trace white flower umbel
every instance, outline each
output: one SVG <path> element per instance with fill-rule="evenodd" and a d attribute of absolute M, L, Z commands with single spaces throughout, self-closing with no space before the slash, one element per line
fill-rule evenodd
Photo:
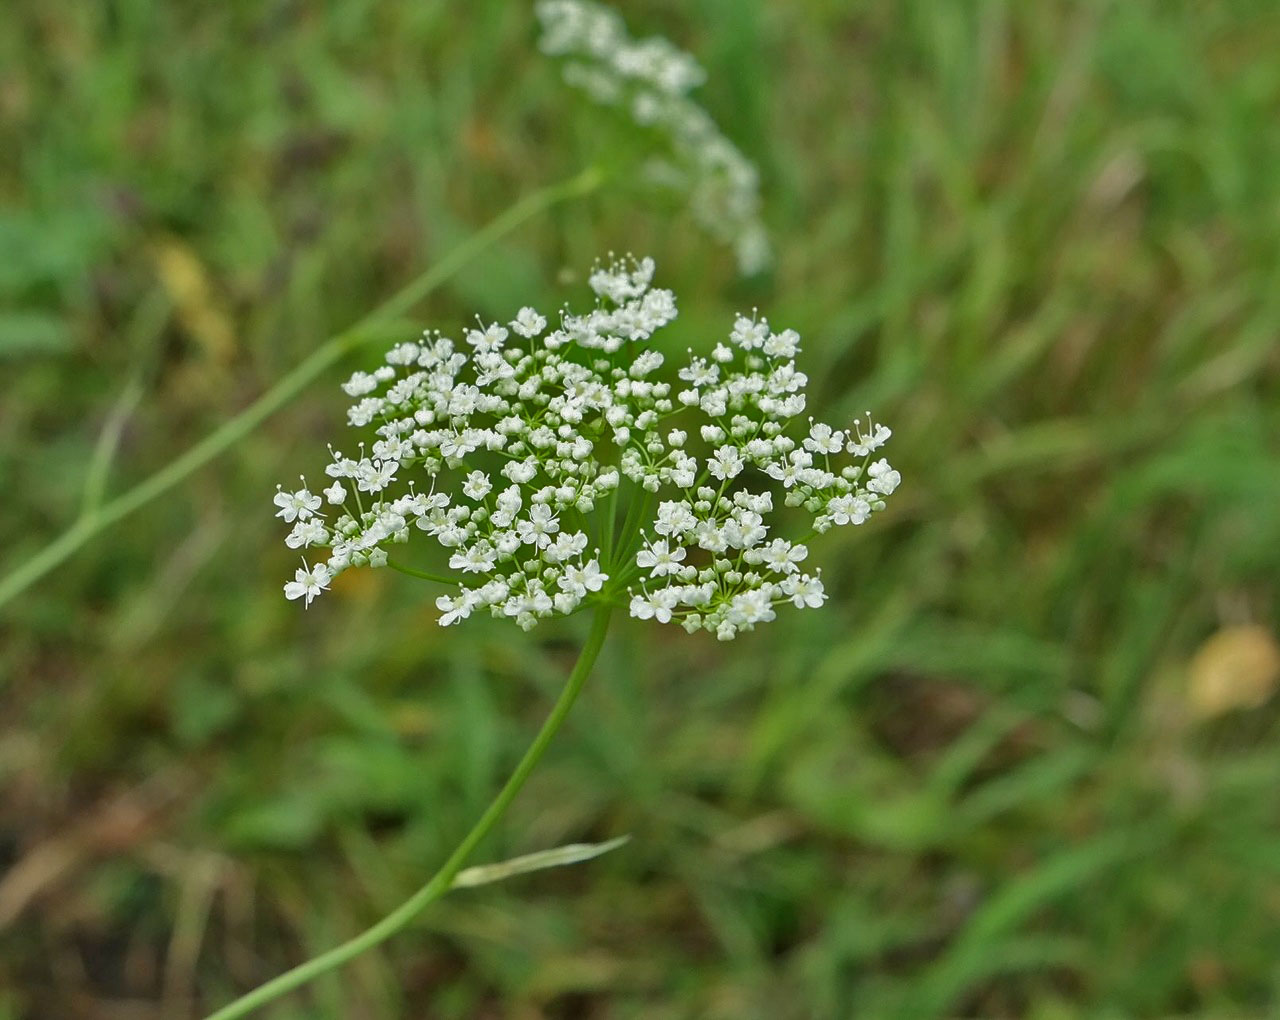
<path fill-rule="evenodd" d="M 766 267 L 771 257 L 769 242 L 760 219 L 759 176 L 755 166 L 723 134 L 707 112 L 688 95 L 705 80 L 705 73 L 695 59 L 661 37 L 632 40 L 621 17 L 608 7 L 585 0 L 542 0 L 535 8 L 543 29 L 539 47 L 549 55 L 563 60 L 563 78 L 599 104 L 616 109 L 655 138 L 663 155 L 654 157 L 646 169 L 649 181 L 688 196 L 692 216 L 715 237 L 733 248 L 741 272 L 752 275 Z"/>
<path fill-rule="evenodd" d="M 597 301 L 585 314 L 561 310 L 556 328 L 532 308 L 521 308 L 508 325 L 481 323 L 457 341 L 435 332 L 395 346 L 373 372 L 357 372 L 342 388 L 356 399 L 347 419 L 367 435 L 352 457 L 333 450 L 323 500 L 305 487 L 275 494 L 276 515 L 293 526 L 285 542 L 293 549 L 328 549 L 327 561 L 300 569 L 285 594 L 310 602 L 348 567 L 386 565 L 390 548 L 425 532 L 450 572 L 425 575 L 456 587 L 436 600 L 444 626 L 484 610 L 530 629 L 540 618 L 573 612 L 587 602 L 620 602 L 636 617 L 711 631 L 723 640 L 774 618 L 778 605 L 817 608 L 826 599 L 819 571 L 809 572 L 807 539 L 834 526 L 860 525 L 885 506 L 901 477 L 879 453 L 891 432 L 868 418 L 843 431 L 805 416 L 807 377 L 795 367 L 800 337 L 792 330 L 774 331 L 763 317 L 738 317 L 725 341 L 703 356 L 692 352 L 669 380 L 651 337 L 676 317 L 675 296 L 652 286 L 654 261 L 628 259 L 595 269 L 588 279 Z M 811 521 L 809 534 L 796 540 L 777 533 L 784 504 Z"/>

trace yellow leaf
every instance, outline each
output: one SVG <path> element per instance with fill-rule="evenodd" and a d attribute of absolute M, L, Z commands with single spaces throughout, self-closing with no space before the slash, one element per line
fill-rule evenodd
<path fill-rule="evenodd" d="M 209 358 L 221 366 L 231 362 L 236 351 L 235 331 L 204 265 L 189 246 L 174 238 L 164 238 L 152 244 L 152 253 L 160 281 L 172 300 L 179 319 L 185 329 L 199 344 Z"/>
<path fill-rule="evenodd" d="M 1255 625 L 1225 627 L 1205 641 L 1189 664 L 1187 696 L 1192 711 L 1200 718 L 1211 718 L 1235 709 L 1259 707 L 1271 697 L 1280 681 L 1280 649 L 1274 637 L 1266 628 Z"/>

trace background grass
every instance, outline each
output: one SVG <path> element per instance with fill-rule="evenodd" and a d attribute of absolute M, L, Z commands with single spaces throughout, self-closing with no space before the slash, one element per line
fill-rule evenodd
<path fill-rule="evenodd" d="M 791 614 L 729 647 L 650 625 L 619 625 L 574 718 L 483 859 L 632 832 L 629 846 L 593 863 L 453 895 L 393 944 L 262 1015 L 301 1018 L 810 1018 L 1271 1016 L 1280 1005 L 1280 753 L 1276 705 L 1197 713 L 1187 666 L 1210 634 L 1241 623 L 1276 631 L 1280 532 L 1280 8 L 1263 0 L 655 2 L 627 4 L 634 29 L 669 34 L 708 66 L 705 103 L 762 170 L 778 268 L 765 280 L 737 282 L 728 257 L 672 209 L 617 191 L 545 215 L 473 265 L 418 311 L 442 328 L 581 293 L 581 270 L 608 248 L 652 253 L 684 307 L 670 343 L 704 342 L 753 305 L 800 331 L 823 417 L 847 420 L 868 406 L 891 425 L 904 487 L 876 526 L 823 541 L 834 600 L 822 613 Z M 305 615 L 279 595 L 293 560 L 269 506 L 275 483 L 318 468 L 343 412 L 336 372 L 219 462 L 100 538 L 0 615 L 0 1017 L 186 1018 L 362 928 L 415 888 L 465 831 L 530 736 L 572 659 L 582 618 L 521 633 L 486 620 L 441 633 L 425 586 L 386 572 L 355 572 Z M 107 491 L 140 478 L 233 414 L 301 358 L 514 199 L 591 162 L 595 118 L 534 52 L 531 14 L 503 1 L 186 4 L 14 0 L 0 35 L 0 558 L 11 568 L 76 517 L 102 430 L 122 429 Z M 1209 648 L 1199 662 L 1241 699 L 1252 672 Z"/>

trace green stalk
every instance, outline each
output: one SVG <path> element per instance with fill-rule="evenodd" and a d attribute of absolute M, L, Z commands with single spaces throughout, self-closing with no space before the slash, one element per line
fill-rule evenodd
<path fill-rule="evenodd" d="M 614 548 L 614 557 L 610 569 L 611 576 L 610 589 L 615 591 L 620 590 L 626 583 L 625 577 L 634 567 L 634 558 L 641 545 L 640 538 L 644 523 L 648 519 L 653 503 L 653 494 L 639 489 L 630 505 L 626 519 Z"/>
<path fill-rule="evenodd" d="M 604 182 L 604 174 L 593 166 L 570 179 L 542 188 L 520 199 L 348 329 L 330 338 L 257 400 L 165 466 L 115 498 L 95 506 L 86 504 L 85 513 L 60 535 L 0 579 L 0 607 L 4 606 L 106 529 L 151 502 L 245 437 L 340 359 L 379 332 L 373 328 L 396 318 L 451 278 L 477 255 L 536 215 L 561 202 L 590 193 Z"/>
<path fill-rule="evenodd" d="M 612 606 L 602 602 L 596 608 L 588 637 L 559 697 L 532 743 L 501 790 L 457 848 L 430 880 L 400 906 L 360 935 L 282 974 L 210 1015 L 206 1020 L 234 1020 L 340 966 L 399 932 L 430 904 L 445 894 L 471 854 L 505 812 L 536 766 L 570 711 L 597 659 L 606 637 Z"/>
<path fill-rule="evenodd" d="M 388 559 L 387 566 L 398 572 L 417 578 L 455 587 L 459 586 L 460 581 L 456 578 L 410 567 L 397 561 Z"/>

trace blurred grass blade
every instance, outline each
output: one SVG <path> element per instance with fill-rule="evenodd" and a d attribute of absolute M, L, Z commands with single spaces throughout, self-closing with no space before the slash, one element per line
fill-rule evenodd
<path fill-rule="evenodd" d="M 603 855 L 629 842 L 631 838 L 629 834 L 597 844 L 569 844 L 552 849 L 519 856 L 496 864 L 475 866 L 459 871 L 450 888 L 469 888 L 503 880 L 521 874 L 588 861 Z"/>
<path fill-rule="evenodd" d="M 1120 831 L 1054 854 L 995 892 L 977 911 L 942 958 L 919 979 L 901 1016 L 919 1018 L 947 1015 L 949 1007 L 968 990 L 1001 969 L 1001 962 L 1018 963 L 1003 956 L 1009 946 L 1035 938 L 1034 934 L 1020 928 L 1039 912 L 1067 895 L 1077 896 L 1102 874 L 1144 851 L 1151 841 L 1134 831 Z"/>
<path fill-rule="evenodd" d="M 1048 802 L 1097 769 L 1100 753 L 1090 745 L 1064 747 L 1051 754 L 1036 756 L 1023 765 L 1009 769 L 979 785 L 953 808 L 956 825 L 979 827 L 1003 812 L 1010 811 L 1021 805 Z"/>
<path fill-rule="evenodd" d="M 102 503 L 105 497 L 110 470 L 127 424 L 145 392 L 141 379 L 135 374 L 128 381 L 110 410 L 100 431 L 86 475 L 82 500 L 82 516 L 88 516 L 95 512 Z"/>
<path fill-rule="evenodd" d="M 0 361 L 35 356 L 64 354 L 72 349 L 73 341 L 68 325 L 59 317 L 48 313 L 15 311 L 0 316 Z"/>

